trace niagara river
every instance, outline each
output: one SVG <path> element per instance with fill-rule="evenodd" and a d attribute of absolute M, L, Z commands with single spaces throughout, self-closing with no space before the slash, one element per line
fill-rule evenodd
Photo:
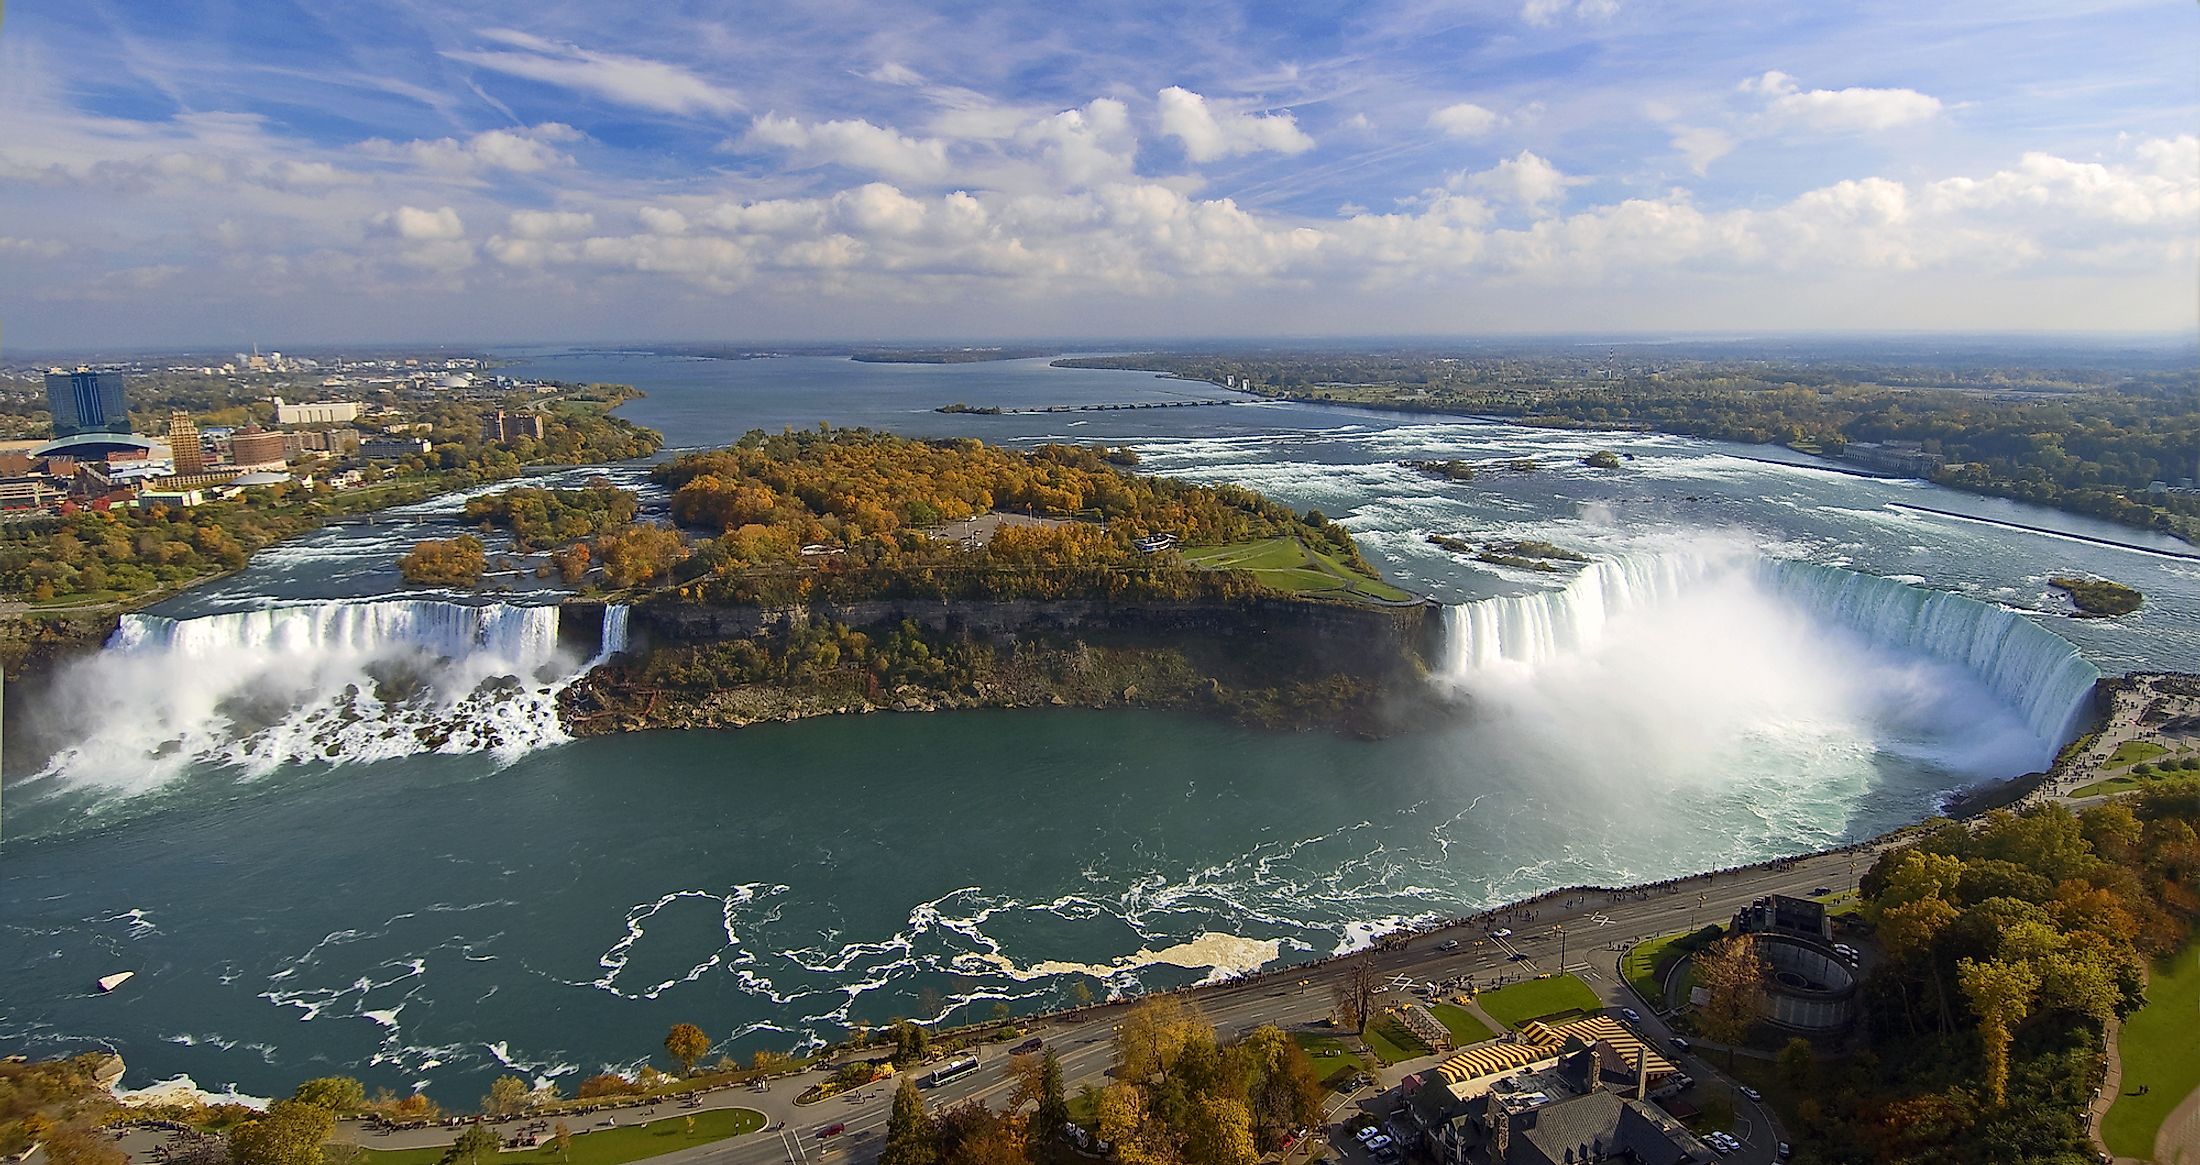
<path fill-rule="evenodd" d="M 1401 922 L 1467 913 L 1556 886 L 1644 881 L 1842 844 L 1930 815 L 1952 791 L 2042 768 L 2080 725 L 2099 675 L 2200 668 L 2200 563 L 2149 553 L 2182 544 L 2064 514 L 1679 437 L 1544 431 L 1466 419 L 1243 400 L 1213 407 L 1084 413 L 939 414 L 948 400 L 1015 408 L 1227 398 L 1216 386 L 1024 361 L 959 366 L 885 365 L 808 357 L 720 362 L 621 352 L 511 352 L 522 375 L 635 383 L 649 394 L 620 413 L 689 448 L 822 420 L 924 435 L 1129 444 L 1147 472 L 1248 487 L 1341 521 L 1387 577 L 1444 605 L 1429 679 L 1457 708 L 1445 723 L 1376 741 L 1251 729 L 1161 712 L 1043 710 L 837 717 L 736 730 L 569 739 L 554 718 L 557 691 L 624 644 L 620 608 L 584 630 L 560 625 L 556 592 L 523 578 L 483 595 L 406 590 L 393 562 L 413 540 L 465 527 L 456 497 L 321 531 L 262 553 L 246 570 L 127 619 L 107 646 L 11 702 L 0 914 L 0 1038 L 42 1054 L 113 1046 L 141 1080 L 182 1077 L 209 1091 L 269 1096 L 329 1070 L 469 1097 L 502 1071 L 562 1080 L 642 1061 L 668 1023 L 709 1016 L 727 1054 L 793 1047 L 897 1016 L 960 1018 L 1062 1005 L 1073 981 L 1133 993 L 1349 950 Z M 2137 616 L 2080 621 L 2047 579 L 2070 573 L 2114 576 L 2147 594 Z M 1490 565 L 1429 537 L 1552 541 L 1592 559 L 1553 573 Z M 1524 459 L 1539 468 L 1435 481 L 1405 461 Z M 92 981 L 126 968 L 133 990 L 101 997 Z M 1606 448 L 1628 458 L 1614 471 L 1578 464 Z M 638 466 L 599 467 L 640 484 Z"/>

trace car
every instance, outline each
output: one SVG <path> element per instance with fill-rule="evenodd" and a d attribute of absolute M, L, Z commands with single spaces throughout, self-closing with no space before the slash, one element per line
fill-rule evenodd
<path fill-rule="evenodd" d="M 1639 1023 L 1641 1018 L 1638 1012 L 1629 1007 L 1620 1007 L 1618 1013 L 1631 1023 Z"/>
<path fill-rule="evenodd" d="M 1018 1055 L 1026 1055 L 1039 1052 L 1044 1047 L 1043 1038 L 1034 1036 L 1017 1045 L 1011 1050 L 1011 1054 Z"/>
<path fill-rule="evenodd" d="M 1437 950 L 1447 952 L 1458 950 L 1461 944 L 1457 939 L 1448 939 L 1438 944 Z"/>
<path fill-rule="evenodd" d="M 1743 1095 L 1753 1101 L 1762 1101 L 1762 1094 L 1751 1086 L 1743 1085 L 1740 1089 Z"/>
<path fill-rule="evenodd" d="M 835 1122 L 819 1128 L 815 1135 L 818 1140 L 825 1140 L 843 1134 L 847 1129 L 845 1122 Z"/>
<path fill-rule="evenodd" d="M 1683 1052 L 1689 1051 L 1691 1046 L 1688 1040 L 1682 1037 L 1676 1036 L 1672 1038 L 1672 1045 L 1677 1049 Z"/>
<path fill-rule="evenodd" d="M 1781 1160 L 1787 1160 L 1791 1157 L 1792 1149 L 1790 1144 L 1783 1141 L 1778 1144 L 1776 1155 L 1776 1159 Z"/>
<path fill-rule="evenodd" d="M 1815 896 L 1827 896 L 1834 893 L 1833 887 L 1821 885 L 1813 889 L 1812 894 Z"/>
<path fill-rule="evenodd" d="M 1373 1125 L 1369 1125 L 1356 1130 L 1354 1136 L 1364 1145 L 1368 1144 L 1375 1138 L 1382 1135 L 1379 1128 Z"/>
<path fill-rule="evenodd" d="M 1510 938 L 1514 932 L 1509 928 L 1500 927 L 1491 932 L 1492 938 L 1503 939 Z"/>

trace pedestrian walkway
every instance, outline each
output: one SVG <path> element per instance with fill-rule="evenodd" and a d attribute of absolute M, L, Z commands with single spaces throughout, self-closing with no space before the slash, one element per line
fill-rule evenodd
<path fill-rule="evenodd" d="M 2195 1089 L 2165 1120 L 2156 1140 L 2155 1159 L 2158 1165 L 2200 1165 L 2200 1089 Z"/>

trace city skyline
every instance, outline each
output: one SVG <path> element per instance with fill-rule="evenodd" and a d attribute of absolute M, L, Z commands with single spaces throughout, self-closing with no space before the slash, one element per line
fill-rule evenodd
<path fill-rule="evenodd" d="M 1233 6 L 1098 14 L 926 4 L 784 12 L 695 3 L 635 24 L 582 5 L 178 6 L 19 11 L 0 28 L 0 291 L 9 350 L 425 340 L 1206 336 L 2030 329 L 2190 333 L 2195 310 L 2200 161 L 2191 10 L 2167 5 L 1742 11 L 1619 0 L 1530 0 L 1474 7 L 1383 4 L 1349 17 Z"/>

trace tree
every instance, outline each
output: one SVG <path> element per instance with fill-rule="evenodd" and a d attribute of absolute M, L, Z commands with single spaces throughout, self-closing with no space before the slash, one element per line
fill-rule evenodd
<path fill-rule="evenodd" d="M 1373 1018 L 1374 1002 L 1381 989 L 1371 956 L 1363 954 L 1348 967 L 1343 978 L 1331 987 L 1336 1021 L 1362 1035 Z"/>
<path fill-rule="evenodd" d="M 1712 1040 L 1727 1045 L 1730 1068 L 1734 1058 L 1734 1047 L 1744 1041 L 1763 1014 L 1766 1000 L 1765 983 L 1769 969 L 1750 935 L 1738 934 L 1721 940 L 1693 957 L 1693 974 L 1696 985 L 1706 990 L 1708 998 L 1695 1012 L 1697 1027 Z"/>
<path fill-rule="evenodd" d="M 689 1023 L 678 1023 L 670 1029 L 664 1041 L 664 1046 L 669 1054 L 682 1065 L 682 1075 L 692 1074 L 694 1064 L 708 1053 L 711 1042 L 706 1034 L 697 1026 Z"/>
<path fill-rule="evenodd" d="M 2009 1048 L 2016 1028 L 2030 1012 L 2040 980 L 2030 967 L 2022 964 L 1965 959 L 1957 963 L 1957 981 L 1978 1020 L 1988 1100 L 1996 1108 L 2006 1102 L 2009 1071 Z"/>
<path fill-rule="evenodd" d="M 346 1076 L 331 1076 L 311 1079 L 301 1083 L 294 1091 L 292 1099 L 302 1103 L 311 1104 L 337 1114 L 348 1114 L 363 1111 L 366 1107 L 366 1093 L 360 1081 Z"/>
<path fill-rule="evenodd" d="M 44 1158 L 51 1165 L 126 1165 L 128 1158 L 115 1144 L 112 1139 L 100 1131 L 74 1122 L 51 1126 L 42 1137 Z"/>
<path fill-rule="evenodd" d="M 1777 1068 L 1790 1087 L 1800 1092 L 1806 1090 L 1815 1066 L 1815 1052 L 1809 1041 L 1800 1037 L 1790 1038 L 1777 1055 Z"/>
<path fill-rule="evenodd" d="M 469 1123 L 440 1158 L 441 1165 L 493 1165 L 500 1146 L 497 1135 L 484 1125 Z"/>
<path fill-rule="evenodd" d="M 885 1134 L 885 1144 L 879 1159 L 879 1165 L 937 1165 L 939 1158 L 938 1131 L 924 1104 L 913 1079 L 904 1077 L 897 1088 Z"/>
<path fill-rule="evenodd" d="M 1094 1001 L 1094 992 L 1082 977 L 1072 981 L 1069 987 L 1069 995 L 1071 1006 L 1075 1008 L 1081 1008 L 1089 1006 Z"/>
<path fill-rule="evenodd" d="M 487 568 L 485 547 L 477 537 L 469 534 L 446 540 L 430 539 L 416 543 L 412 550 L 399 559 L 400 574 L 410 584 L 472 587 L 478 584 Z"/>
<path fill-rule="evenodd" d="M 1185 1156 L 1190 1165 L 1250 1165 L 1259 1158 L 1252 1132 L 1250 1115 L 1243 1103 L 1231 1097 L 1210 1095 L 1201 1098 L 1192 1110 L 1192 1117 L 1185 1141 Z"/>
<path fill-rule="evenodd" d="M 527 1081 L 515 1075 L 502 1075 L 493 1080 L 488 1093 L 482 1101 L 483 1111 L 493 1115 L 509 1115 L 521 1111 L 527 1102 L 529 1091 Z"/>
<path fill-rule="evenodd" d="M 893 1056 L 895 1063 L 902 1065 L 922 1062 L 930 1053 L 930 1034 L 923 1026 L 907 1019 L 895 1020 L 890 1029 L 891 1036 L 895 1050 Z"/>
<path fill-rule="evenodd" d="M 569 1161 L 573 1137 L 572 1130 L 564 1120 L 558 1120 L 552 1128 L 552 1141 L 561 1161 Z"/>
<path fill-rule="evenodd" d="M 326 1108 L 287 1099 L 272 1105 L 263 1116 L 237 1127 L 231 1134 L 231 1160 L 234 1165 L 320 1165 L 324 1143 L 334 1131 L 335 1118 Z"/>
<path fill-rule="evenodd" d="M 1062 1069 L 1058 1054 L 1049 1048 L 1042 1058 L 1037 1104 L 1031 1120 L 1027 1140 L 1031 1160 L 1038 1165 L 1044 1165 L 1059 1158 L 1065 1130 L 1070 1120 Z"/>

